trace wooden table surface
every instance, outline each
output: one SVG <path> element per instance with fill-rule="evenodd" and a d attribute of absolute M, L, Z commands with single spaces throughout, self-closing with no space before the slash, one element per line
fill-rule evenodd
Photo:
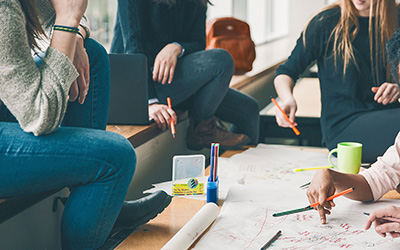
<path fill-rule="evenodd" d="M 203 201 L 178 197 L 173 197 L 171 204 L 159 215 L 154 219 L 148 223 L 140 227 L 134 232 L 123 242 L 115 250 L 159 250 L 203 207 L 206 201 Z M 391 191 L 382 198 L 391 199 L 400 199 L 400 194 L 395 191 Z M 227 151 L 221 157 L 229 157 L 243 151 Z M 318 148 L 310 148 L 313 150 L 328 152 L 326 149 Z M 206 170 L 206 175 L 209 175 L 209 167 Z M 219 204 L 220 209 L 223 204 Z"/>

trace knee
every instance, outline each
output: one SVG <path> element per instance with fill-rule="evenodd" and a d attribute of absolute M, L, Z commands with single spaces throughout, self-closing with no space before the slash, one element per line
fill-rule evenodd
<path fill-rule="evenodd" d="M 103 160 L 109 164 L 114 172 L 120 175 L 125 176 L 131 179 L 135 171 L 137 160 L 136 154 L 134 148 L 127 139 L 120 135 L 115 133 L 110 132 L 106 132 L 106 135 L 102 138 L 105 138 L 100 142 L 103 154 L 104 153 Z"/>
<path fill-rule="evenodd" d="M 93 39 L 89 38 L 85 39 L 84 46 L 86 50 L 89 60 L 91 67 L 95 66 L 96 65 L 94 64 L 101 65 L 103 70 L 109 69 L 109 61 L 108 54 L 104 47 L 99 43 Z"/>
<path fill-rule="evenodd" d="M 210 55 L 210 56 L 214 61 L 213 66 L 218 69 L 222 71 L 231 75 L 233 75 L 234 71 L 234 62 L 232 57 L 229 52 L 223 49 L 212 49 L 207 51 Z"/>

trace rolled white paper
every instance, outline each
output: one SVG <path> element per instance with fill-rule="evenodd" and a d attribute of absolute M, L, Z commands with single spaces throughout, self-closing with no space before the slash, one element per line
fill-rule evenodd
<path fill-rule="evenodd" d="M 192 219 L 183 226 L 163 247 L 161 250 L 187 250 L 192 244 L 208 227 L 216 218 L 219 212 L 218 206 L 214 203 L 206 203 L 192 218 Z"/>

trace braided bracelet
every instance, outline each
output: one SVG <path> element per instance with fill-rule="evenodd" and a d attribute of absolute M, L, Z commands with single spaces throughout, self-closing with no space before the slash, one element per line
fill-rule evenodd
<path fill-rule="evenodd" d="M 69 32 L 79 34 L 79 29 L 75 27 L 64 26 L 60 25 L 54 25 L 53 28 L 53 30 L 56 30 Z"/>

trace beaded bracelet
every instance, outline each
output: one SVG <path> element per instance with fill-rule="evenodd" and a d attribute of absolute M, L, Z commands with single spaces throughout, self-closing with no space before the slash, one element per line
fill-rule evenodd
<path fill-rule="evenodd" d="M 55 30 L 63 31 L 79 34 L 79 29 L 75 27 L 64 26 L 60 25 L 54 25 L 53 28 Z"/>

